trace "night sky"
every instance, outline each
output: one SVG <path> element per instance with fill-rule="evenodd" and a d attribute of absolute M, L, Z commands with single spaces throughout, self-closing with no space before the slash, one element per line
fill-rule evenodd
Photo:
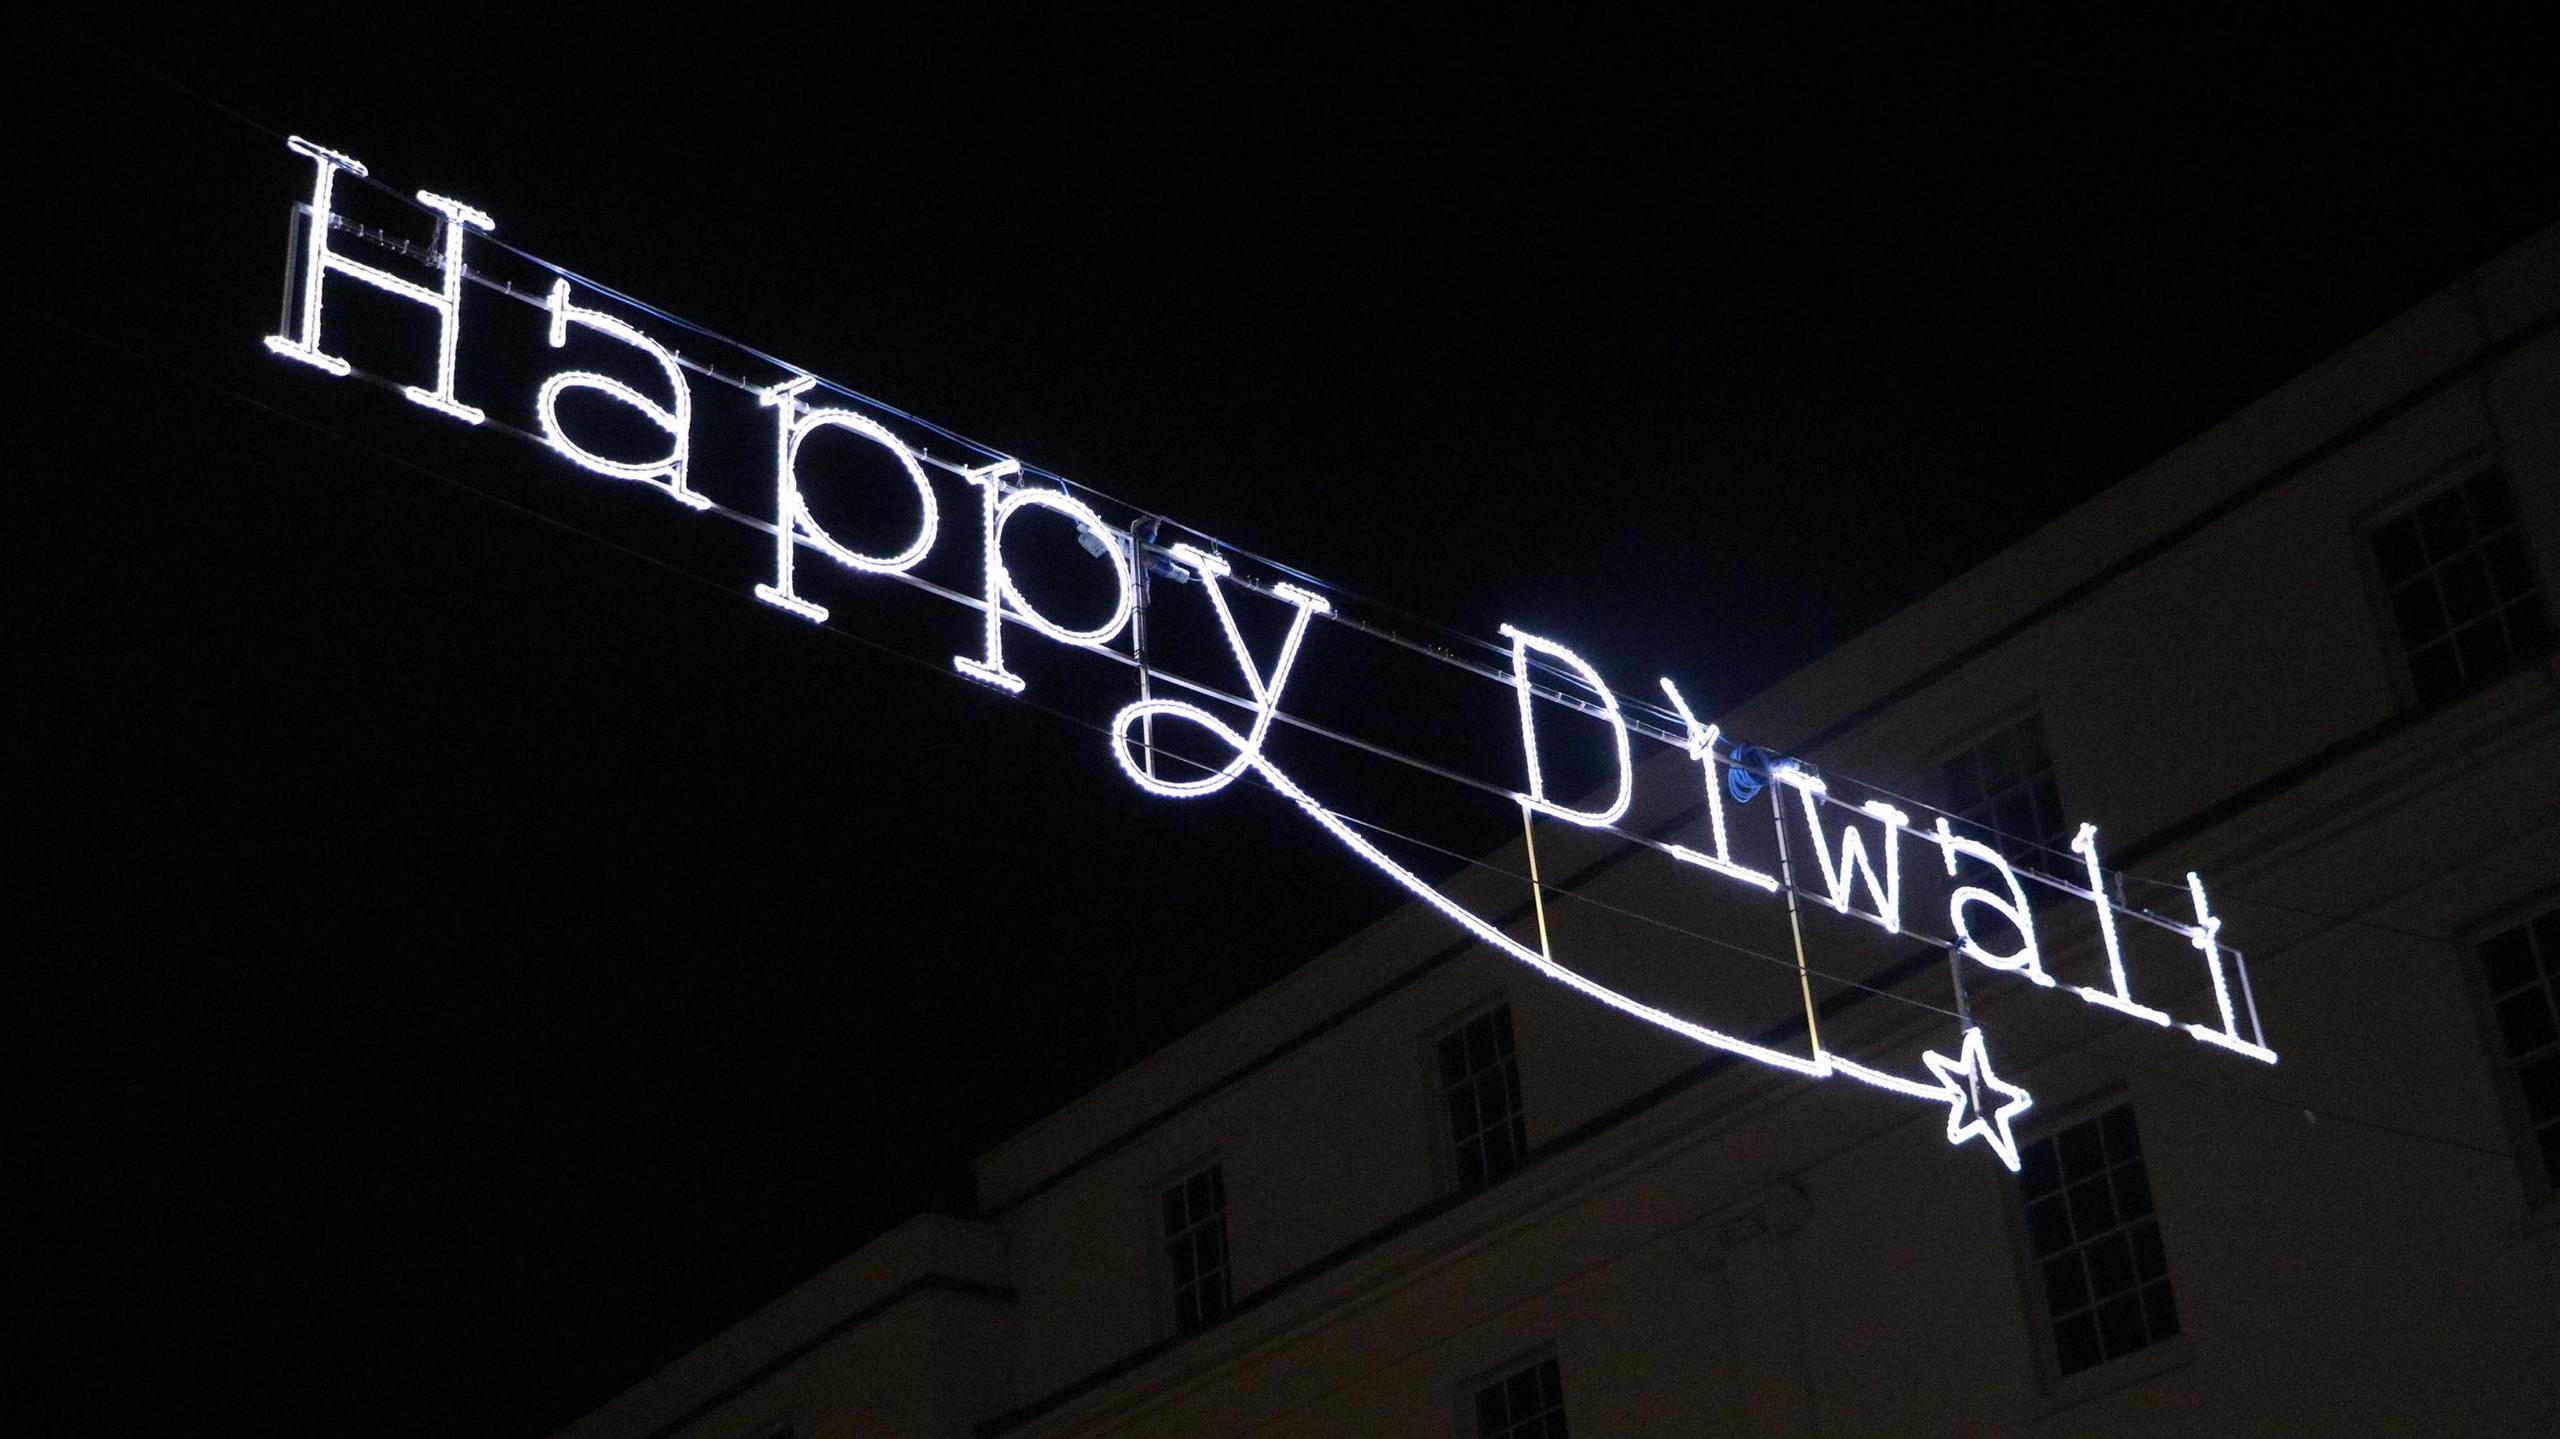
<path fill-rule="evenodd" d="M 1681 675 L 1704 711 L 1747 696 L 2560 216 L 2560 127 L 2546 47 L 2496 25 L 2260 18 L 2183 31 L 2093 18 L 1775 27 L 1630 6 L 1611 22 L 1510 11 L 1160 23 L 1152 6 L 908 19 L 845 7 L 690 9 L 681 24 L 425 4 L 361 24 L 318 4 L 187 19 L 109 3 L 15 25 L 0 72 L 18 103 L 7 315 L 21 540 L 8 604 L 10 1077 L 15 1304 L 47 1337 L 8 1366 L 36 1432 L 533 1436 L 564 1422 L 916 1210 L 968 1211 L 967 1159 L 1377 916 L 1394 893 L 1267 793 L 1171 805 L 1131 788 L 1094 732 L 1128 677 L 1053 651 L 1031 663 L 1044 712 L 949 675 L 975 619 L 803 561 L 849 638 L 756 604 L 770 542 L 261 350 L 277 321 L 287 214 L 311 173 L 264 125 L 353 153 L 393 186 L 454 194 L 496 215 L 498 237 L 1061 474 L 1486 641 L 1507 620 L 1571 642 L 1613 676 Z M 1513 783 L 1509 699 L 1322 646 L 1304 660 L 1336 717 L 1434 741 Z M 1502 838 L 1503 813 L 1306 752 L 1340 805 L 1464 847 Z M 727 501 L 769 508 L 769 430 L 737 393 L 698 388 L 697 475 Z M 465 354 L 464 394 L 519 424 L 549 359 L 530 313 L 468 300 L 523 376 Z M 387 301 L 347 322 L 415 339 L 424 313 Z M 423 377 L 424 343 L 381 348 L 385 369 Z"/>

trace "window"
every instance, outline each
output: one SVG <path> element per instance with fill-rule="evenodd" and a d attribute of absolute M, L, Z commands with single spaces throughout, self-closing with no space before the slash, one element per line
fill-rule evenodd
<path fill-rule="evenodd" d="M 1159 1197 L 1173 1321 L 1177 1334 L 1196 1332 L 1226 1312 L 1231 1304 L 1222 1166 L 1211 1163 L 1162 1188 Z"/>
<path fill-rule="evenodd" d="M 1443 1034 L 1437 1041 L 1437 1073 L 1456 1183 L 1462 1188 L 1475 1188 L 1515 1168 L 1527 1149 L 1524 1116 L 1509 1007 L 1502 1004 L 1474 1016 Z"/>
<path fill-rule="evenodd" d="M 1565 1439 L 1568 1433 L 1558 1363 L 1552 1356 L 1519 1367 L 1475 1390 L 1472 1406 L 1476 1439 Z"/>
<path fill-rule="evenodd" d="M 1949 807 L 1956 818 L 2022 868 L 2050 872 L 2057 860 L 2034 846 L 2063 850 L 2069 837 L 2040 714 L 2030 712 L 1946 761 L 1943 772 Z"/>
<path fill-rule="evenodd" d="M 2066 1377 L 2167 1340 L 2181 1331 L 2132 1109 L 2120 1104 L 2095 1118 L 2062 1129 L 2024 1148 L 2019 1185 L 2048 1350 L 2058 1374 Z"/>
<path fill-rule="evenodd" d="M 2427 497 L 2376 525 L 2371 534 L 2374 555 L 2416 698 L 2422 703 L 2446 700 L 2547 649 L 2551 635 L 2526 545 L 2502 472 L 2490 467 Z"/>
<path fill-rule="evenodd" d="M 2548 1193 L 2560 1193 L 2560 904 L 2486 939 L 2477 948 L 2500 1054 L 2512 1079 L 2524 1130 L 2527 1163 L 2537 1163 Z"/>

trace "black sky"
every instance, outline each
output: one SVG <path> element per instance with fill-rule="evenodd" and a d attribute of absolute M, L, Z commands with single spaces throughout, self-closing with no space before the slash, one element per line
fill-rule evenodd
<path fill-rule="evenodd" d="M 966 1158 L 1371 918 L 1392 896 L 1267 796 L 1170 807 L 1131 791 L 1091 732 L 794 623 L 746 597 L 766 561 L 527 448 L 270 359 L 287 210 L 309 174 L 275 139 L 167 82 L 494 212 L 503 238 L 1003 449 L 1486 639 L 1506 619 L 1571 639 L 1612 674 L 1679 673 L 1725 704 L 1987 555 L 2560 214 L 2560 145 L 2547 54 L 2523 25 L 2276 12 L 2182 28 L 2100 17 L 1765 24 L 1642 6 L 1608 20 L 1514 11 L 1161 20 L 1150 6 L 909 18 L 848 7 L 689 13 L 671 24 L 516 7 L 405 7 L 368 22 L 317 4 L 183 18 L 109 4 L 12 30 L 17 261 L 6 297 L 24 543 L 11 600 L 13 1123 L 47 1352 L 19 1367 L 49 1431 L 533 1435 L 564 1421 L 910 1212 L 967 1207 Z M 850 586 L 830 598 L 851 629 L 893 622 Z"/>

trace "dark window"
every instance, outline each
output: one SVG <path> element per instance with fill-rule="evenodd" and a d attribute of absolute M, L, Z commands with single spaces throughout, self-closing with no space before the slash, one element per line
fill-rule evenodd
<path fill-rule="evenodd" d="M 2132 1109 L 2120 1105 L 2093 1119 L 2060 1130 L 2025 1147 L 2019 1181 L 2028 1241 L 2050 1351 L 2059 1374 L 2067 1376 L 2156 1344 L 2179 1333 L 2179 1320 Z"/>
<path fill-rule="evenodd" d="M 1445 1033 L 1437 1042 L 1437 1071 L 1455 1178 L 1462 1189 L 1479 1186 L 1517 1166 L 1526 1149 L 1525 1123 L 1510 1011 L 1504 1004 L 1477 1015 Z"/>
<path fill-rule="evenodd" d="M 2041 716 L 2032 712 L 1995 731 L 1944 764 L 1943 775 L 1951 813 L 1971 836 L 1990 844 L 2020 868 L 2051 873 L 2069 861 L 2063 851 L 2068 835 Z"/>
<path fill-rule="evenodd" d="M 2502 472 L 2491 467 L 2425 498 L 2378 524 L 2371 533 L 2377 569 L 2387 590 L 2393 622 L 2417 699 L 2423 703 L 2446 699 L 2489 680 L 2550 647 L 2550 629 L 2526 544 Z"/>
<path fill-rule="evenodd" d="M 2525 1128 L 2529 1157 L 2538 1153 L 2539 1166 L 2550 1191 L 2560 1194 L 2560 905 L 2487 939 L 2477 947 L 2492 1013 L 2496 1042 L 2515 1084 Z"/>
<path fill-rule="evenodd" d="M 1164 1187 L 1159 1196 L 1173 1319 L 1177 1334 L 1195 1332 L 1226 1312 L 1231 1304 L 1222 1166 L 1211 1163 Z"/>
<path fill-rule="evenodd" d="M 1476 1390 L 1473 1399 L 1475 1439 L 1566 1439 L 1568 1432 L 1558 1364 L 1552 1356 L 1520 1367 Z"/>

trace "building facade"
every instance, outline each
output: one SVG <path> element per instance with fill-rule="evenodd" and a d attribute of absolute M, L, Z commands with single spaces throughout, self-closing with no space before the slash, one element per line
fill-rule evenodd
<path fill-rule="evenodd" d="M 2016 1174 L 1947 1139 L 1943 1108 L 1733 1059 L 1589 1002 L 1410 905 L 981 1158 L 975 1218 L 923 1217 L 877 1240 L 563 1432 L 563 1439 L 1052 1439 L 1088 1435 L 1421 1435 L 2560 1434 L 2560 664 L 2560 227 L 2543 233 L 1719 720 L 1726 730 L 1949 816 L 2029 868 L 2069 877 L 2075 822 L 2092 818 L 2127 908 L 2187 918 L 2183 873 L 2204 872 L 2278 1064 L 2267 1067 L 1996 972 L 1816 908 L 1802 928 L 1825 1047 L 1897 1062 L 1952 1041 L 1951 1009 L 1990 1031 L 2003 1074 L 2031 1088 Z M 1554 954 L 1774 1045 L 1804 1044 L 1806 1022 L 1784 906 L 1554 824 L 1538 832 Z M 2152 1003 L 2194 1020 L 2216 1003 L 2196 953 L 2166 927 L 2129 922 L 2125 953 Z M 1634 827 L 1700 845 L 1699 766 L 1667 749 L 1639 766 Z M 1530 858 L 1517 844 L 1455 883 L 1454 897 L 1518 935 L 1540 922 L 1515 879 Z M 2037 903 L 2047 964 L 2084 984 L 2104 951 L 2092 905 Z M 1945 916 L 1937 848 L 1912 831 L 1905 858 L 1912 914 Z M 1740 847 L 1771 831 L 1767 798 L 1731 809 Z"/>

